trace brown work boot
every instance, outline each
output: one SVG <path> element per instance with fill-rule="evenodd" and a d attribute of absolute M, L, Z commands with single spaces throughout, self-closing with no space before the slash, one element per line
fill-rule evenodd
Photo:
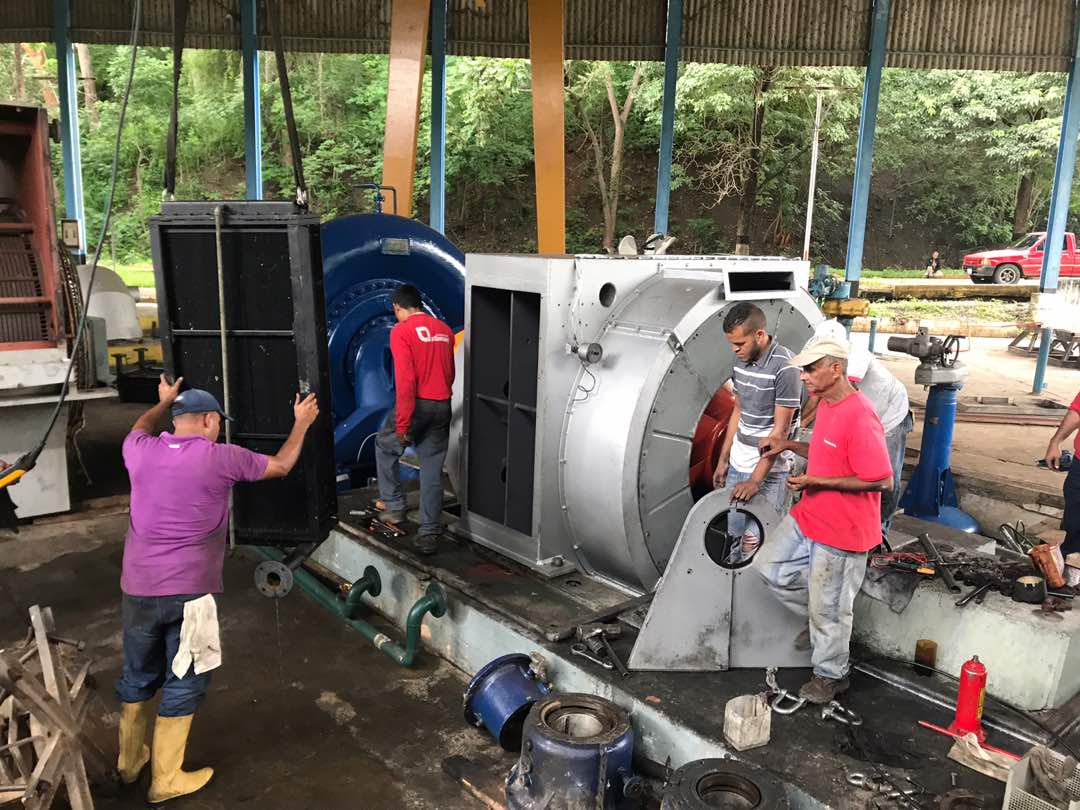
<path fill-rule="evenodd" d="M 848 678 L 833 679 L 815 675 L 807 683 L 802 686 L 798 696 L 813 704 L 824 705 L 829 703 L 850 687 Z"/>

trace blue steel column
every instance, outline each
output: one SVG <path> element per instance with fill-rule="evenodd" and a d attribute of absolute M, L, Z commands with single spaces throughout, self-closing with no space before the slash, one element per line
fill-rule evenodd
<path fill-rule="evenodd" d="M 874 0 L 871 23 L 870 44 L 865 78 L 858 138 L 845 271 L 845 280 L 857 283 L 861 275 L 874 143 L 882 74 L 885 58 L 890 4 L 890 0 Z"/>
<path fill-rule="evenodd" d="M 673 133 L 678 69 L 681 40 L 683 0 L 668 0 L 668 7 L 665 52 L 665 64 L 661 130 L 655 208 L 654 232 L 666 234 L 669 226 L 669 212 L 671 177 L 673 154 Z"/>
<path fill-rule="evenodd" d="M 1077 76 L 1080 60 L 1080 9 L 1074 4 L 1074 23 L 1072 56 L 1069 68 L 1063 112 L 1063 117 L 1056 162 L 1046 239 L 1044 243 L 1043 258 L 1040 279 L 1040 293 L 1047 294 L 1057 293 L 1062 245 L 1065 231 L 1075 167 L 1078 137 L 1080 133 L 1080 81 Z M 1043 327 L 1040 339 L 1040 347 L 1032 393 L 1039 394 L 1045 389 L 1045 374 L 1049 359 L 1052 331 L 1050 327 Z"/>
<path fill-rule="evenodd" d="M 71 16 L 71 0 L 54 0 L 54 40 L 57 62 L 57 80 L 63 165 L 65 208 L 67 219 L 77 219 L 79 227 L 80 254 L 87 248 L 79 133 L 78 106 L 78 86 L 76 77 L 75 54 L 69 35 Z"/>
<path fill-rule="evenodd" d="M 432 67 L 431 90 L 431 138 L 430 161 L 430 226 L 441 233 L 445 233 L 445 151 L 446 129 L 446 46 L 447 0 L 433 0 L 431 10 L 431 59 Z"/>
<path fill-rule="evenodd" d="M 260 65 L 257 37 L 257 12 L 258 0 L 240 0 L 244 106 L 246 198 L 250 200 L 261 200 L 263 196 L 261 141 L 261 110 Z"/>

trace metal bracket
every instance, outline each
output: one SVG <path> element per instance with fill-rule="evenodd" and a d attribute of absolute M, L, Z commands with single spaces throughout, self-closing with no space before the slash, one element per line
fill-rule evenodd
<path fill-rule="evenodd" d="M 667 342 L 669 346 L 676 355 L 683 351 L 683 345 L 674 332 L 668 333 Z"/>

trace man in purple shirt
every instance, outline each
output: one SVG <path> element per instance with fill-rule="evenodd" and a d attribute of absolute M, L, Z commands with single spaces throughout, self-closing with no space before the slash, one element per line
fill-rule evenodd
<path fill-rule="evenodd" d="M 191 772 L 181 770 L 192 718 L 209 685 L 210 672 L 195 673 L 193 665 L 182 678 L 175 675 L 171 666 L 179 648 L 185 603 L 221 591 L 230 492 L 235 483 L 285 477 L 298 461 L 306 432 L 319 413 L 314 394 L 294 401 L 294 427 L 276 455 L 266 456 L 235 445 L 218 444 L 222 418 L 227 418 L 214 395 L 196 388 L 180 393 L 181 378 L 171 385 L 163 375 L 159 384 L 159 403 L 138 418 L 123 444 L 123 456 L 131 482 L 130 524 L 125 543 L 121 584 L 122 600 L 124 668 L 115 690 L 122 704 L 118 768 L 124 782 L 135 783 L 152 754 L 145 741 L 152 709 L 149 702 L 160 688 L 162 696 L 154 728 L 149 799 L 153 804 L 192 793 L 207 785 L 214 772 L 209 767 Z M 155 436 L 152 432 L 170 407 L 174 429 Z"/>

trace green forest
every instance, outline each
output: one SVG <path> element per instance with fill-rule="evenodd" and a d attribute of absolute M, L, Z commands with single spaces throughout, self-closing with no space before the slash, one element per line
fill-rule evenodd
<path fill-rule="evenodd" d="M 964 250 L 1006 243 L 1028 229 L 1044 229 L 1063 103 L 1064 75 L 888 69 L 883 79 L 865 260 L 866 267 L 916 266 L 936 247 L 955 266 Z M 741 235 L 754 253 L 801 253 L 817 94 L 823 97 L 820 162 L 811 258 L 839 266 L 844 258 L 863 70 L 854 68 L 786 68 L 685 64 L 679 75 L 670 233 L 677 237 L 674 253 L 730 252 Z M 567 219 L 568 247 L 572 252 L 600 252 L 629 232 L 642 239 L 652 228 L 662 92 L 662 64 L 571 61 L 566 68 Z M 447 59 L 447 235 L 464 250 L 509 252 L 535 250 L 530 79 L 528 61 L 464 57 Z M 371 197 L 358 186 L 380 179 L 388 59 L 381 55 L 288 54 L 289 72 L 312 205 L 324 218 L 371 210 Z M 242 76 L 238 52 L 202 50 L 185 53 L 181 88 L 177 198 L 234 199 L 244 195 Z M 120 161 L 121 173 L 110 253 L 120 262 L 144 261 L 149 253 L 145 220 L 160 207 L 170 101 L 171 53 L 166 48 L 141 48 Z M 79 46 L 81 135 L 88 234 L 99 230 L 128 53 L 127 47 Z M 0 100 L 45 104 L 55 113 L 55 62 L 52 47 L 25 43 L 0 49 Z M 265 54 L 261 64 L 265 196 L 289 196 L 292 174 L 275 62 Z M 430 104 L 425 99 L 421 117 L 415 205 L 416 217 L 427 219 Z"/>

